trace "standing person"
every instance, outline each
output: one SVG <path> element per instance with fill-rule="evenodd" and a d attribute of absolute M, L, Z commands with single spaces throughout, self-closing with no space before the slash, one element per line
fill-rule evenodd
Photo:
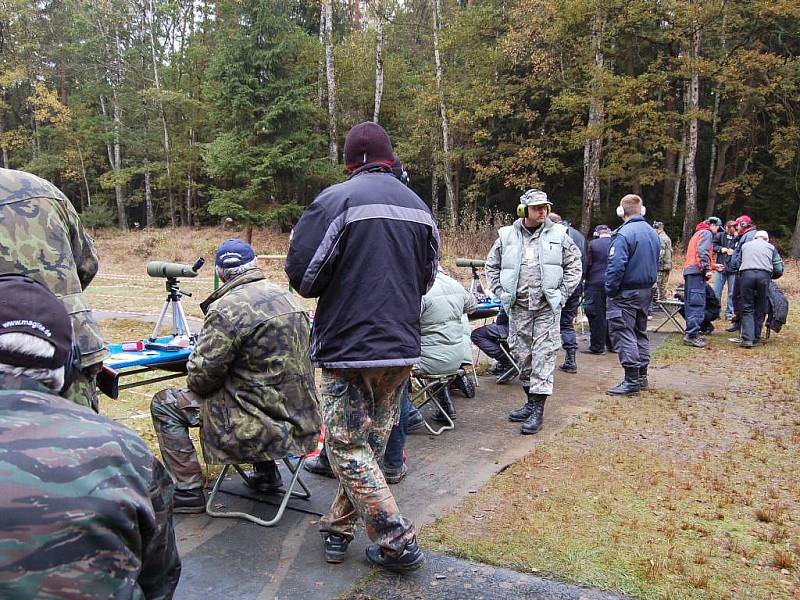
<path fill-rule="evenodd" d="M 738 239 L 735 221 L 730 220 L 726 222 L 724 231 L 720 231 L 716 234 L 713 245 L 716 256 L 716 262 L 724 267 L 724 270 L 715 273 L 714 284 L 714 292 L 718 300 L 722 303 L 722 290 L 727 284 L 727 299 L 725 313 L 725 319 L 730 320 L 733 316 L 734 312 L 733 305 L 733 294 L 736 276 L 736 272 L 730 270 L 729 266 Z"/>
<path fill-rule="evenodd" d="M 718 218 L 713 217 L 697 224 L 695 232 L 689 242 L 683 271 L 684 283 L 686 331 L 683 340 L 683 344 L 703 349 L 706 345 L 705 340 L 700 336 L 705 314 L 707 275 L 718 267 L 713 261 L 712 254 L 713 238 L 719 230 Z"/>
<path fill-rule="evenodd" d="M 671 240 L 664 230 L 663 222 L 657 221 L 653 221 L 653 227 L 658 235 L 660 246 L 658 270 L 655 299 L 660 301 L 668 299 L 668 291 L 667 289 L 669 277 L 672 267 L 672 259 L 673 249 Z"/>
<path fill-rule="evenodd" d="M 488 255 L 485 266 L 485 272 L 491 290 L 501 301 L 509 316 L 509 344 L 520 366 L 520 379 L 527 398 L 525 405 L 509 414 L 511 422 L 522 422 L 521 434 L 534 434 L 541 430 L 546 399 L 553 391 L 555 362 L 560 340 L 560 315 L 562 308 L 581 280 L 582 270 L 580 250 L 569 236 L 565 227 L 550 220 L 548 214 L 552 205 L 544 191 L 530 188 L 521 198 L 517 210 L 519 218 L 512 225 L 500 228 L 498 237 Z"/>
<path fill-rule="evenodd" d="M 562 343 L 562 347 L 565 351 L 565 359 L 563 364 L 559 366 L 560 370 L 569 373 L 577 373 L 576 353 L 577 349 L 577 339 L 575 329 L 575 322 L 583 293 L 583 282 L 581 281 L 567 300 L 561 312 L 560 323 L 560 331 Z M 587 276 L 587 260 L 588 250 L 585 237 L 567 221 L 563 221 L 559 214 L 550 212 L 550 219 L 555 223 L 561 223 L 566 227 L 569 236 L 579 249 L 581 253 L 582 275 L 582 281 Z"/>
<path fill-rule="evenodd" d="M 647 315 L 652 295 L 652 288 L 657 279 L 660 242 L 657 234 L 644 219 L 645 208 L 640 197 L 634 194 L 623 196 L 617 209 L 617 214 L 625 222 L 613 233 L 605 279 L 605 290 L 608 297 L 607 306 L 607 317 L 610 337 L 625 373 L 624 381 L 606 391 L 612 395 L 632 395 L 648 387 L 647 371 L 650 359 L 649 341 L 647 335 Z"/>
<path fill-rule="evenodd" d="M 586 315 L 589 322 L 590 334 L 590 342 L 588 350 L 582 352 L 593 354 L 603 354 L 607 348 L 611 350 L 606 317 L 606 308 L 605 277 L 611 243 L 611 229 L 606 225 L 602 224 L 595 227 L 594 235 L 597 237 L 589 243 L 588 256 L 588 272 L 585 285 L 585 297 L 584 301 Z"/>
<path fill-rule="evenodd" d="M 65 393 L 65 398 L 99 412 L 99 401 L 96 386 L 96 378 L 102 367 L 102 362 L 107 355 L 102 335 L 83 292 L 93 280 L 99 269 L 98 257 L 92 240 L 86 232 L 71 202 L 50 182 L 28 173 L 0 168 L 0 273 L 22 273 L 43 284 L 64 303 L 71 320 L 76 342 L 81 351 L 81 368 L 74 382 Z"/>
<path fill-rule="evenodd" d="M 741 253 L 741 264 L 738 275 L 741 287 L 741 346 L 747 348 L 751 348 L 759 342 L 765 316 L 768 310 L 768 295 L 770 279 L 780 277 L 783 273 L 783 261 L 775 247 L 769 243 L 769 237 L 766 231 L 761 230 L 756 232 L 753 239 L 742 246 Z"/>
<path fill-rule="evenodd" d="M 367 559 L 374 563 L 400 572 L 419 568 L 424 562 L 413 524 L 403 517 L 377 463 L 397 414 L 402 387 L 413 365 L 420 363 L 420 309 L 422 296 L 434 282 L 438 261 L 439 234 L 431 213 L 419 197 L 392 174 L 395 159 L 388 133 L 374 122 L 356 124 L 347 134 L 344 150 L 348 179 L 323 191 L 308 208 L 294 229 L 285 267 L 290 283 L 303 297 L 319 297 L 311 341 L 311 358 L 322 370 L 322 416 L 327 430 L 326 453 L 341 485 L 328 514 L 320 521 L 327 561 L 342 562 L 360 517 L 373 544 L 367 547 Z"/>
<path fill-rule="evenodd" d="M 168 388 L 157 393 L 151 403 L 151 414 L 165 466 L 176 481 L 175 512 L 198 513 L 205 511 L 202 471 L 188 429 L 200 427 L 205 461 L 209 464 L 253 464 L 254 472 L 244 481 L 251 487 L 266 494 L 281 488 L 281 478 L 275 460 L 311 452 L 316 446 L 319 435 L 320 421 L 313 369 L 307 356 L 310 331 L 307 314 L 288 291 L 269 282 L 258 266 L 254 249 L 243 240 L 229 239 L 221 244 L 215 254 L 216 273 L 223 285 L 200 304 L 206 318 L 187 364 L 187 389 Z"/>
<path fill-rule="evenodd" d="M 40 598 L 122 599 L 167 600 L 173 597 L 181 571 L 172 518 L 172 481 L 138 434 L 123 426 L 57 395 L 72 379 L 80 365 L 71 361 L 72 325 L 63 303 L 43 285 L 23 275 L 0 275 L 0 478 L 0 596 L 17 600 Z"/>
<path fill-rule="evenodd" d="M 738 273 L 741 263 L 741 253 L 743 245 L 754 238 L 757 231 L 756 226 L 748 215 L 742 215 L 736 220 L 738 237 L 734 251 L 728 264 L 728 269 L 734 273 Z M 731 325 L 725 330 L 728 332 L 734 332 L 739 331 L 741 318 L 741 292 L 735 280 L 733 296 L 734 315 L 731 321 Z"/>

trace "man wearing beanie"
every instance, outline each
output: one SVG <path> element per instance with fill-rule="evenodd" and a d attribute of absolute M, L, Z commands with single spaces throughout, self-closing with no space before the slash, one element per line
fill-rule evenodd
<path fill-rule="evenodd" d="M 304 455 L 316 447 L 320 423 L 313 369 L 307 356 L 310 332 L 308 317 L 289 292 L 269 282 L 258 267 L 255 251 L 243 240 L 229 239 L 219 246 L 215 256 L 216 272 L 223 285 L 201 304 L 205 319 L 195 347 L 188 361 L 187 389 L 165 389 L 155 395 L 151 404 L 151 414 L 165 466 L 176 481 L 175 512 L 196 513 L 205 511 L 202 473 L 188 429 L 200 426 L 205 461 L 209 464 L 253 464 L 255 470 L 244 482 L 252 488 L 265 493 L 279 490 L 282 482 L 275 461 L 290 455 Z"/>
<path fill-rule="evenodd" d="M 59 396 L 74 380 L 81 363 L 73 348 L 72 323 L 63 302 L 42 284 L 19 274 L 0 275 L 0 496 L 0 595 L 4 598 L 172 598 L 181 570 L 172 521 L 172 481 L 144 441 L 128 428 Z"/>
<path fill-rule="evenodd" d="M 322 191 L 302 216 L 293 232 L 285 268 L 291 284 L 303 297 L 318 297 L 311 346 L 311 358 L 322 370 L 322 417 L 327 430 L 326 447 L 331 466 L 341 485 L 328 514 L 320 521 L 327 561 L 342 562 L 358 521 L 362 520 L 373 544 L 366 548 L 369 561 L 399 572 L 420 568 L 425 559 L 416 542 L 414 526 L 400 512 L 375 458 L 382 456 L 389 433 L 397 417 L 402 386 L 414 365 L 420 362 L 420 300 L 433 283 L 437 269 L 439 236 L 432 214 L 419 197 L 392 174 L 395 159 L 389 136 L 381 126 L 368 121 L 354 126 L 347 135 L 344 150 L 348 179 Z"/>

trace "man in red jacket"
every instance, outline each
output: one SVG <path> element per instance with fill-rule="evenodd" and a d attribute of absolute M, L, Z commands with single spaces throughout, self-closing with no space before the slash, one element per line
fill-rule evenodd
<path fill-rule="evenodd" d="M 684 282 L 686 330 L 683 343 L 690 346 L 701 348 L 706 347 L 706 342 L 700 335 L 705 313 L 706 297 L 706 274 L 713 270 L 718 270 L 718 266 L 712 260 L 712 245 L 714 236 L 719 229 L 719 221 L 715 216 L 698 224 L 688 246 L 683 272 Z"/>

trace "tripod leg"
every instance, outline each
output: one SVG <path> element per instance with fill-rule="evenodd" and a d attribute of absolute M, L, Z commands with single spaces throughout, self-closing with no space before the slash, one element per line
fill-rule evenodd
<path fill-rule="evenodd" d="M 188 320 L 186 316 L 182 305 L 180 302 L 176 302 L 178 317 L 178 322 L 182 330 L 182 334 L 187 336 L 187 337 L 191 336 L 191 332 Z"/>
<path fill-rule="evenodd" d="M 159 317 L 156 323 L 152 334 L 150 339 L 153 341 L 158 338 L 158 336 L 168 309 L 169 309 L 170 301 L 168 296 L 163 306 Z"/>

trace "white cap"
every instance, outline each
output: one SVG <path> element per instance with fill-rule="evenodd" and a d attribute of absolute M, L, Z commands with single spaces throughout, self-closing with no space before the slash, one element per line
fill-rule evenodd
<path fill-rule="evenodd" d="M 769 241 L 769 236 L 767 231 L 763 230 L 758 230 L 755 235 L 754 238 L 760 238 L 766 240 L 764 241 Z"/>

